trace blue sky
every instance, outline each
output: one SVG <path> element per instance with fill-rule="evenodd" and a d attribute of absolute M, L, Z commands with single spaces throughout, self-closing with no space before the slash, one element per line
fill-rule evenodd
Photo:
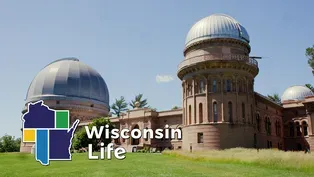
<path fill-rule="evenodd" d="M 252 55 L 268 57 L 258 62 L 260 70 L 255 82 L 255 90 L 265 95 L 273 93 L 281 94 L 288 86 L 309 83 L 314 84 L 312 75 L 305 56 L 305 49 L 314 44 L 313 24 L 314 10 L 313 12 L 314 1 L 269 1 L 244 1 L 204 0 L 200 1 L 172 0 L 151 1 L 147 0 L 123 1 L 114 0 L 110 1 L 101 0 L 87 1 L 80 0 L 64 1 L 60 0 L 48 1 L 22 1 L 8 0 L 0 2 L 0 77 L 1 81 L 0 94 L 1 101 L 0 136 L 6 133 L 15 136 L 21 136 L 21 112 L 28 87 L 35 75 L 46 65 L 52 61 L 65 57 L 76 57 L 97 70 L 104 78 L 109 88 L 111 104 L 116 97 L 124 96 L 129 102 L 137 93 L 143 93 L 151 106 L 160 110 L 169 109 L 173 106 L 182 104 L 181 97 L 181 84 L 176 75 L 177 66 L 183 59 L 183 50 L 186 35 L 192 25 L 202 18 L 215 13 L 225 13 L 235 18 L 247 29 L 251 39 Z M 170 82 L 156 82 L 156 75 L 170 75 L 174 79 Z"/>

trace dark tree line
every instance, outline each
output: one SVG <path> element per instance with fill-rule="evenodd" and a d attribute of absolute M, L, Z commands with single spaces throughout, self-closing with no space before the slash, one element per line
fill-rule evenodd
<path fill-rule="evenodd" d="M 8 135 L 4 135 L 4 136 L 0 138 L 0 152 L 19 152 L 20 150 L 20 148 L 21 138 L 15 138 L 14 136 Z"/>

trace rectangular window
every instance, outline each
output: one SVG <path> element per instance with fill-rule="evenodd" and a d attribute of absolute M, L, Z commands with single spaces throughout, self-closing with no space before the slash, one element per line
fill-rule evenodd
<path fill-rule="evenodd" d="M 198 138 L 198 143 L 203 143 L 203 133 L 199 133 L 197 134 Z"/>
<path fill-rule="evenodd" d="M 213 92 L 216 92 L 217 90 L 217 84 L 216 80 L 213 80 Z"/>
<path fill-rule="evenodd" d="M 205 89 L 204 81 L 202 79 L 200 82 L 200 88 L 199 93 L 204 93 Z"/>
<path fill-rule="evenodd" d="M 231 92 L 231 81 L 230 80 L 226 80 L 226 90 L 227 92 Z"/>

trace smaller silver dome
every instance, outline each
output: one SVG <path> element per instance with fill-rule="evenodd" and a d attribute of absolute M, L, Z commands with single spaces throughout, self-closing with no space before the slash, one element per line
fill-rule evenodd
<path fill-rule="evenodd" d="M 313 96 L 314 94 L 310 89 L 305 86 L 298 85 L 296 86 L 292 86 L 286 89 L 283 94 L 281 98 L 281 101 L 285 101 L 294 100 L 292 101 L 304 100 L 305 97 L 309 96 Z"/>

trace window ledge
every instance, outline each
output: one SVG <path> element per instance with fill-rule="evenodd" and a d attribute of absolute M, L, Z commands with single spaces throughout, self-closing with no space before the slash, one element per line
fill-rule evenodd
<path fill-rule="evenodd" d="M 206 95 L 206 91 L 205 93 L 196 93 L 195 96 L 202 96 Z"/>

